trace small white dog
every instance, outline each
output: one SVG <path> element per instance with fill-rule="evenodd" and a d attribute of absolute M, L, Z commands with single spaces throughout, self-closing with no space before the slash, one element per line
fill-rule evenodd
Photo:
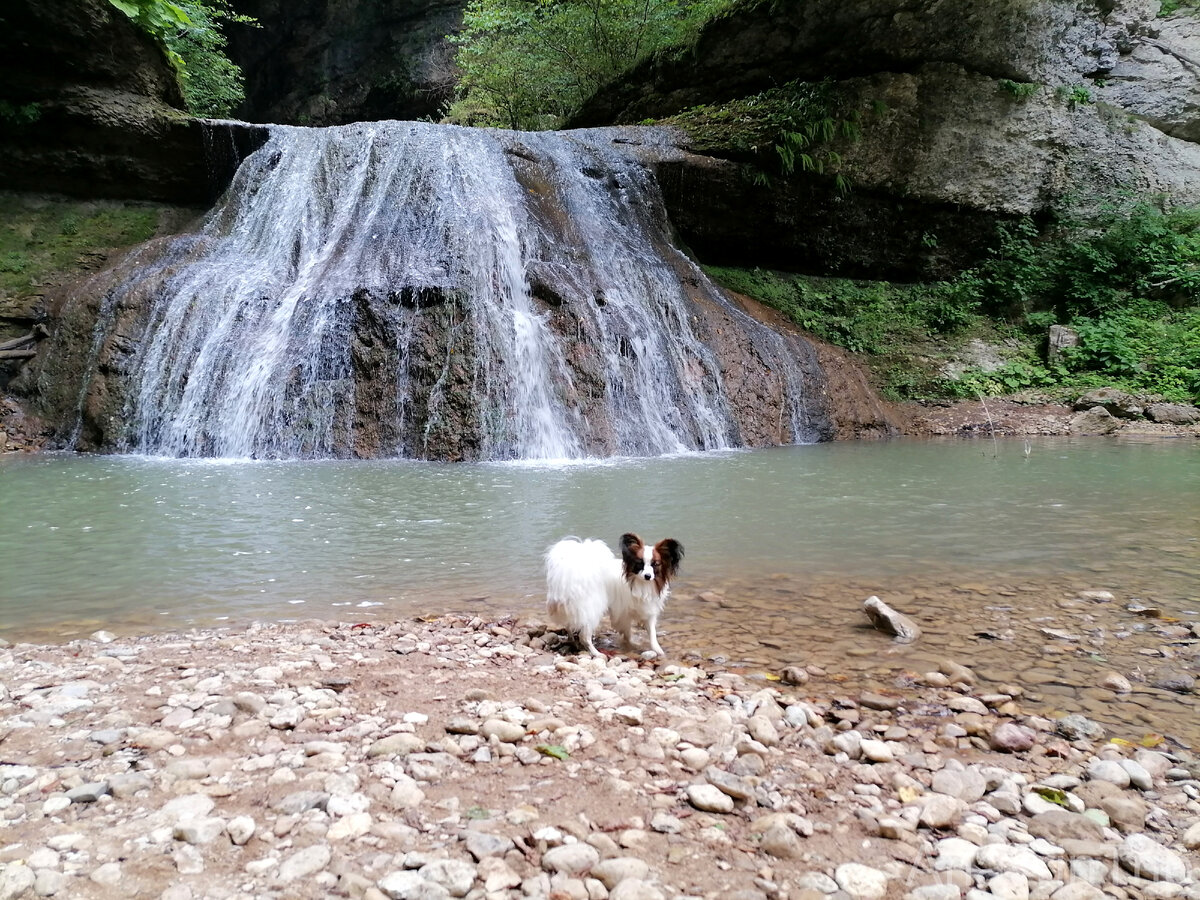
<path fill-rule="evenodd" d="M 677 572 L 685 551 L 679 542 L 669 538 L 652 545 L 646 544 L 634 533 L 625 533 L 621 539 L 621 558 L 617 558 L 603 541 L 569 537 L 553 545 L 546 553 L 547 607 L 550 618 L 577 634 L 581 644 L 594 656 L 602 656 L 592 641 L 606 611 L 616 631 L 620 631 L 626 650 L 631 646 L 633 621 L 645 624 L 652 653 L 662 657 L 663 651 L 657 640 L 656 625 L 670 592 L 670 580 Z"/>

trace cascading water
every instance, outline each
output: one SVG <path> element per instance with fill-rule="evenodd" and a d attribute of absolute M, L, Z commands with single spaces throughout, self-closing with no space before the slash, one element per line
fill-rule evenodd
<path fill-rule="evenodd" d="M 648 455 L 751 444 L 746 424 L 755 404 L 771 404 L 779 425 L 763 443 L 799 442 L 827 436 L 828 426 L 808 404 L 818 370 L 804 342 L 777 334 L 730 302 L 673 244 L 653 173 L 630 150 L 601 132 L 526 134 L 386 121 L 323 129 L 272 127 L 269 141 L 244 161 L 224 198 L 198 233 L 169 243 L 153 263 L 131 269 L 106 304 L 147 307 L 120 365 L 124 384 L 118 426 L 105 425 L 108 448 L 162 455 L 236 457 L 406 456 L 445 458 L 562 458 L 612 454 Z"/>

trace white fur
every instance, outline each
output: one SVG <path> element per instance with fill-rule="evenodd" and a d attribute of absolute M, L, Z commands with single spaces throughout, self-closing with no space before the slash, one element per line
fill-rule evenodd
<path fill-rule="evenodd" d="M 632 626 L 635 621 L 645 624 L 652 652 L 661 657 L 663 651 L 657 640 L 656 625 L 670 592 L 669 584 L 660 594 L 656 589 L 654 581 L 635 576 L 632 585 L 625 580 L 623 563 L 602 540 L 567 538 L 553 545 L 546 553 L 547 607 L 550 618 L 578 634 L 581 642 L 592 655 L 602 656 L 592 641 L 606 610 L 615 629 L 620 632 L 626 649 L 632 645 Z M 645 559 L 649 562 L 651 547 L 647 546 Z"/>

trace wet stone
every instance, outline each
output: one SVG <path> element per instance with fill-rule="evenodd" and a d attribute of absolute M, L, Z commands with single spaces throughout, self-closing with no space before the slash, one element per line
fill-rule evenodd
<path fill-rule="evenodd" d="M 1105 729 L 1097 723 L 1081 715 L 1073 714 L 1059 719 L 1055 722 L 1056 731 L 1068 740 L 1101 740 L 1105 735 Z"/>

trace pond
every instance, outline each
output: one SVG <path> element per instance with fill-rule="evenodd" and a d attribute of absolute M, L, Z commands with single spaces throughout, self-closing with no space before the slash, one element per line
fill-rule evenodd
<path fill-rule="evenodd" d="M 1200 447 L 1192 440 L 1047 439 L 852 443 L 594 462 L 450 465 L 401 461 L 208 461 L 109 456 L 53 455 L 0 457 L 0 637 L 60 641 L 105 628 L 120 633 L 274 619 L 332 619 L 368 622 L 449 611 L 537 614 L 542 600 L 542 552 L 564 534 L 601 537 L 614 546 L 623 531 L 681 540 L 687 556 L 660 628 L 671 655 L 695 654 L 766 671 L 793 664 L 816 666 L 858 685 L 890 688 L 951 658 L 974 666 L 987 682 L 1023 686 L 1026 703 L 1045 711 L 1070 709 L 1140 729 L 1185 736 L 1196 728 L 1192 697 L 1153 687 L 1163 672 L 1195 674 L 1200 647 L 1190 629 L 1200 621 Z M 870 630 L 860 604 L 875 593 L 922 625 L 923 639 L 905 648 Z M 1114 670 L 1133 680 L 1134 692 L 1118 696 L 1095 686 Z M 1111 603 L 1079 598 L 1088 590 L 1112 592 Z"/>

